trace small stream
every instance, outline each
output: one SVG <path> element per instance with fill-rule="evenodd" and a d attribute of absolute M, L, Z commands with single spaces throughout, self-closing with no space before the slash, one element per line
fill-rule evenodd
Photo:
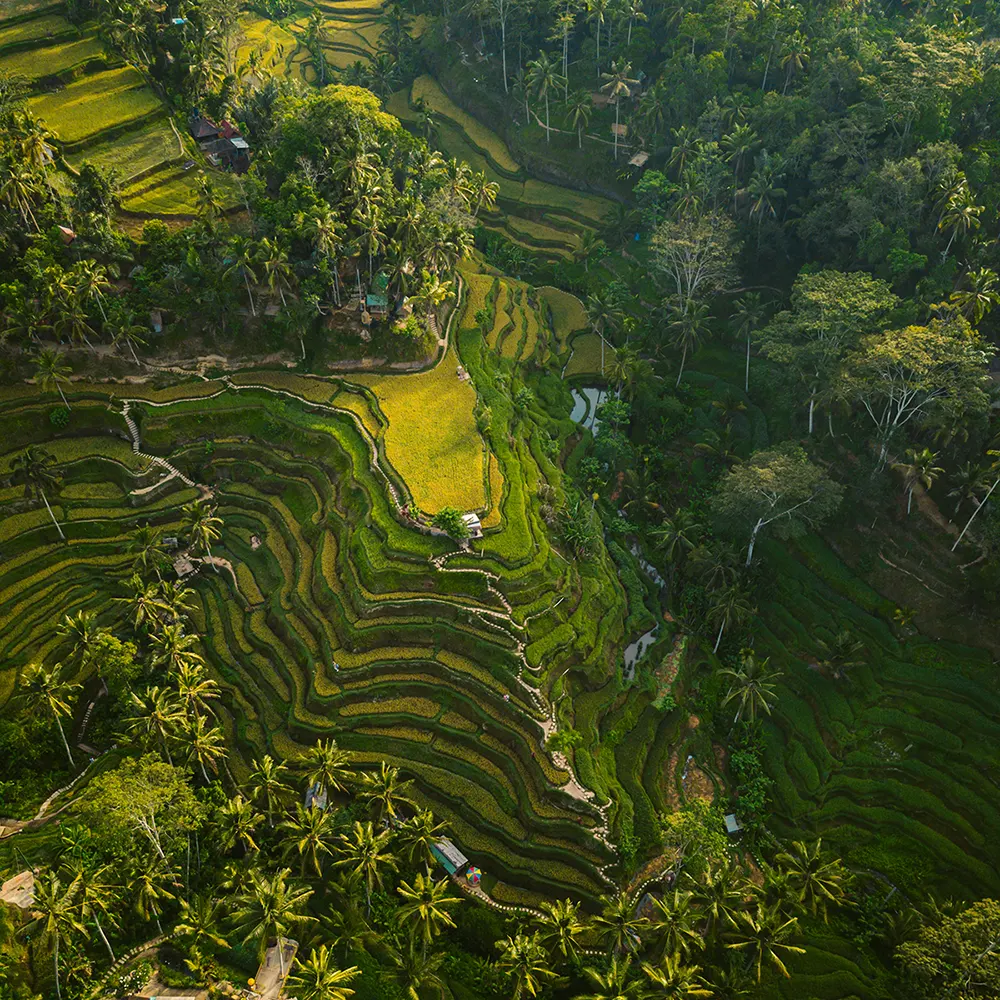
<path fill-rule="evenodd" d="M 596 410 L 608 396 L 606 390 L 595 387 L 585 387 L 581 389 L 571 389 L 574 405 L 570 418 L 596 435 L 600 426 L 600 422 L 596 416 Z"/>

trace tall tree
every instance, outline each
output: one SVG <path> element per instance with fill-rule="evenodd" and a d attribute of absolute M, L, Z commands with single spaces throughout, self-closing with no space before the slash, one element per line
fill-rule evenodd
<path fill-rule="evenodd" d="M 537 930 L 532 936 L 521 932 L 496 943 L 501 954 L 497 966 L 513 980 L 514 991 L 511 1000 L 520 1000 L 526 994 L 534 998 L 546 982 L 557 978 L 547 951 L 541 942 Z"/>
<path fill-rule="evenodd" d="M 316 919 L 304 912 L 314 890 L 289 883 L 290 869 L 283 869 L 271 875 L 250 871 L 247 890 L 237 898 L 233 918 L 237 934 L 241 934 L 243 944 L 256 943 L 259 957 L 263 958 L 270 940 L 275 939 L 277 943 L 280 977 L 285 977 L 284 938 L 295 928 Z"/>
<path fill-rule="evenodd" d="M 461 904 L 461 899 L 449 893 L 448 879 L 435 880 L 418 872 L 410 885 L 404 879 L 396 889 L 403 900 L 398 912 L 401 923 L 412 926 L 415 935 L 419 937 L 424 955 L 433 940 L 445 927 L 455 927 L 455 923 L 448 910 Z"/>
<path fill-rule="evenodd" d="M 68 885 L 63 885 L 58 875 L 50 870 L 43 870 L 36 874 L 32 910 L 37 914 L 28 926 L 39 933 L 39 937 L 51 945 L 57 998 L 61 998 L 60 967 L 60 946 L 62 942 L 77 935 L 85 937 L 87 933 L 81 911 L 82 876 L 78 874 Z"/>
<path fill-rule="evenodd" d="M 209 559 L 212 559 L 211 544 L 221 538 L 222 519 L 217 516 L 215 507 L 211 506 L 207 500 L 200 498 L 182 507 L 182 513 L 192 546 L 203 551 Z M 213 567 L 217 573 L 219 569 L 213 560 Z"/>
<path fill-rule="evenodd" d="M 312 949 L 307 959 L 299 961 L 297 968 L 290 974 L 288 982 L 298 1000 L 347 1000 L 356 993 L 346 986 L 361 974 L 360 968 L 353 966 L 342 969 L 336 966 L 332 951 L 325 944 Z"/>
<path fill-rule="evenodd" d="M 762 966 L 766 962 L 773 966 L 786 977 L 790 976 L 781 955 L 804 954 L 806 949 L 786 943 L 798 931 L 798 922 L 796 917 L 787 918 L 778 908 L 759 905 L 755 913 L 739 913 L 738 928 L 731 933 L 732 941 L 726 945 L 727 948 L 745 950 L 756 971 L 756 981 L 761 982 Z"/>
<path fill-rule="evenodd" d="M 40 664 L 32 663 L 23 668 L 20 680 L 22 695 L 34 709 L 45 705 L 55 722 L 63 744 L 71 771 L 76 767 L 61 720 L 69 716 L 73 710 L 69 698 L 80 690 L 80 685 L 65 678 L 62 664 L 57 664 L 50 670 Z"/>
<path fill-rule="evenodd" d="M 362 823 L 355 821 L 350 833 L 341 834 L 339 840 L 339 856 L 336 865 L 355 873 L 363 880 L 365 886 L 367 909 L 370 914 L 371 907 L 371 894 L 375 888 L 383 886 L 385 872 L 397 869 L 397 862 L 395 856 L 389 849 L 389 842 L 392 836 L 391 831 L 385 830 L 375 833 L 372 822 Z"/>
<path fill-rule="evenodd" d="M 547 53 L 540 51 L 537 58 L 527 64 L 528 75 L 527 77 L 528 85 L 545 104 L 545 119 L 546 141 L 550 142 L 550 94 L 563 84 L 563 80 L 557 71 L 557 63 Z"/>
<path fill-rule="evenodd" d="M 65 535 L 51 508 L 45 490 L 54 491 L 58 488 L 60 478 L 56 470 L 56 457 L 37 445 L 30 445 L 11 460 L 10 466 L 13 484 L 23 484 L 25 497 L 32 498 L 37 494 L 42 500 L 50 517 L 58 532 L 61 540 L 65 541 Z"/>
<path fill-rule="evenodd" d="M 734 726 L 742 718 L 747 718 L 752 725 L 760 714 L 770 715 L 772 705 L 777 699 L 775 684 L 782 674 L 769 666 L 769 658 L 759 659 L 749 650 L 741 658 L 739 665 L 735 668 L 728 668 L 722 671 L 722 675 L 731 679 L 730 686 L 723 700 L 723 707 L 734 701 L 738 704 L 734 721 Z"/>
<path fill-rule="evenodd" d="M 600 90 L 609 95 L 609 99 L 613 100 L 615 104 L 614 159 L 618 159 L 618 145 L 620 125 L 620 110 L 623 99 L 631 97 L 631 87 L 640 81 L 629 76 L 632 70 L 631 63 L 613 60 L 610 72 L 601 74 L 601 79 L 607 81 L 601 85 Z"/>
<path fill-rule="evenodd" d="M 921 449 L 910 448 L 905 452 L 905 461 L 894 463 L 894 467 L 903 473 L 905 491 L 907 498 L 907 516 L 911 513 L 914 489 L 919 485 L 928 492 L 937 478 L 945 470 L 935 464 L 938 458 L 938 454 L 925 447 Z"/>
<path fill-rule="evenodd" d="M 257 762 L 248 779 L 252 800 L 265 809 L 269 826 L 274 827 L 274 813 L 291 791 L 287 783 L 288 769 L 282 764 L 274 760 L 269 754 L 265 754 Z"/>
<path fill-rule="evenodd" d="M 43 389 L 49 390 L 55 387 L 68 411 L 72 409 L 62 388 L 63 384 L 68 384 L 72 371 L 72 367 L 64 362 L 64 356 L 61 351 L 50 348 L 41 348 L 33 359 L 36 370 L 36 379 Z"/>

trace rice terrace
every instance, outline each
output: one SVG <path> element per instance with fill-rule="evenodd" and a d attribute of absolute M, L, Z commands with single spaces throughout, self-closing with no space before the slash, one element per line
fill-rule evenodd
<path fill-rule="evenodd" d="M 0 0 L 0 1000 L 148 998 L 275 1000 L 993 1000 L 1000 995 L 1000 478 L 996 339 L 1000 300 L 997 17 L 990 4 L 765 2 L 341 0 Z"/>

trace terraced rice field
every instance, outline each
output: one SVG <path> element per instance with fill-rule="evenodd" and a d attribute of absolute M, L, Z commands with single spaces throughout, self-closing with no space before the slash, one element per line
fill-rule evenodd
<path fill-rule="evenodd" d="M 336 394 L 336 383 L 274 374 L 277 389 L 305 392 L 300 400 L 251 388 L 236 390 L 205 382 L 160 391 L 137 385 L 125 391 L 161 403 L 140 413 L 144 448 L 164 456 L 213 489 L 226 526 L 218 552 L 234 565 L 234 575 L 205 573 L 196 579 L 196 621 L 214 671 L 225 686 L 225 725 L 243 754 L 267 748 L 283 757 L 321 734 L 332 733 L 366 765 L 388 758 L 416 776 L 421 794 L 451 824 L 456 840 L 491 873 L 513 885 L 540 892 L 595 896 L 606 885 L 597 870 L 614 856 L 593 833 L 602 815 L 543 748 L 547 677 L 578 669 L 606 671 L 621 638 L 626 601 L 604 556 L 578 567 L 555 556 L 538 516 L 533 486 L 548 474 L 529 445 L 497 436 L 497 461 L 506 485 L 500 526 L 463 556 L 445 539 L 421 534 L 403 522 L 351 413 L 311 408 Z M 55 437 L 43 415 L 49 399 L 12 393 L 0 405 L 9 434 L 0 463 L 6 465 L 14 449 L 38 440 L 57 455 L 65 481 L 53 508 L 67 528 L 68 544 L 59 542 L 44 510 L 17 509 L 3 520 L 1 583 L 7 601 L 0 637 L 0 697 L 28 652 L 43 657 L 53 652 L 52 617 L 86 607 L 110 622 L 119 613 L 111 601 L 127 571 L 124 543 L 129 529 L 148 521 L 174 533 L 179 525 L 179 506 L 196 494 L 173 478 L 148 495 L 133 493 L 161 476 L 108 431 L 123 434 L 124 422 L 107 405 L 113 388 L 120 402 L 124 387 L 72 386 L 73 420 L 66 434 Z M 477 371 L 477 344 L 468 341 L 461 361 Z M 542 640 L 553 626 L 568 639 L 556 649 Z M 504 420 L 504 396 L 486 388 L 495 413 Z M 242 380 L 268 382 L 269 373 L 247 372 Z M 391 480 L 401 487 L 398 471 L 384 464 Z M 205 439 L 212 440 L 212 458 L 206 461 Z M 524 642 L 531 668 L 518 654 Z M 558 591 L 560 606 L 546 612 Z"/>
<path fill-rule="evenodd" d="M 95 60 L 105 58 L 104 47 L 95 34 L 91 34 L 46 46 L 43 59 L 34 48 L 23 48 L 12 51 L 0 51 L 0 73 L 25 79 L 30 82 L 46 77 L 53 76 Z M 6 32 L 0 29 L 0 38 L 6 38 Z"/>
<path fill-rule="evenodd" d="M 29 100 L 29 106 L 33 114 L 45 121 L 61 142 L 71 145 L 94 136 L 107 129 L 160 112 L 164 107 L 138 72 L 130 67 L 122 67 L 88 75 L 53 93 L 33 96 Z"/>

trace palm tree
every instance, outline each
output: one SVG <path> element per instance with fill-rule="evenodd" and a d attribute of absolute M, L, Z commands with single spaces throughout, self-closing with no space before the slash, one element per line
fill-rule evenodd
<path fill-rule="evenodd" d="M 194 949 L 201 950 L 205 944 L 220 949 L 228 948 L 229 942 L 217 931 L 224 923 L 227 908 L 222 901 L 209 895 L 201 895 L 189 900 L 180 900 L 181 911 L 178 921 L 174 926 L 174 935 Z"/>
<path fill-rule="evenodd" d="M 864 650 L 864 643 L 856 639 L 849 629 L 845 628 L 837 632 L 830 642 L 820 639 L 813 639 L 819 651 L 819 666 L 832 672 L 835 678 L 840 679 L 844 671 L 860 665 L 864 662 L 860 657 Z"/>
<path fill-rule="evenodd" d="M 844 905 L 851 876 L 839 859 L 826 858 L 822 854 L 822 839 L 820 838 L 811 847 L 801 841 L 793 842 L 791 849 L 778 853 L 775 859 L 783 865 L 788 875 L 790 884 L 799 891 L 799 905 L 814 916 L 821 916 L 824 923 L 828 923 L 828 910 L 830 906 L 837 907 Z"/>
<path fill-rule="evenodd" d="M 129 892 L 134 896 L 136 913 L 145 921 L 155 920 L 159 933 L 163 933 L 160 917 L 165 903 L 175 898 L 170 889 L 178 884 L 178 874 L 169 867 L 167 862 L 161 858 L 135 857 L 128 881 Z"/>
<path fill-rule="evenodd" d="M 514 992 L 511 1000 L 520 1000 L 525 993 L 532 997 L 536 996 L 545 982 L 557 978 L 547 951 L 540 940 L 537 930 L 531 937 L 523 932 L 496 943 L 502 954 L 496 966 L 507 973 L 514 983 Z"/>
<path fill-rule="evenodd" d="M 116 905 L 120 898 L 120 887 L 109 876 L 112 866 L 100 866 L 87 871 L 79 867 L 75 873 L 75 879 L 81 879 L 80 914 L 84 920 L 92 920 L 100 938 L 109 954 L 112 964 L 116 961 L 115 954 L 101 922 L 102 915 L 110 927 L 114 928 L 117 924 L 115 913 Z"/>
<path fill-rule="evenodd" d="M 636 951 L 640 943 L 640 933 L 649 926 L 648 920 L 635 916 L 635 905 L 625 891 L 614 897 L 605 896 L 601 897 L 602 911 L 592 919 L 601 941 L 612 955 Z"/>
<path fill-rule="evenodd" d="M 171 566 L 171 561 L 163 544 L 161 530 L 146 524 L 135 528 L 126 546 L 126 553 L 133 555 L 132 571 L 145 575 L 152 571 L 159 580 L 163 577 L 161 571 Z"/>
<path fill-rule="evenodd" d="M 401 924 L 411 924 L 415 934 L 419 934 L 422 941 L 422 952 L 426 955 L 429 944 L 446 927 L 456 927 L 448 909 L 460 904 L 461 899 L 449 893 L 448 880 L 444 878 L 435 882 L 429 877 L 417 872 L 412 885 L 403 880 L 396 889 L 404 901 L 400 906 L 398 913 Z"/>
<path fill-rule="evenodd" d="M 749 292 L 734 302 L 734 314 L 733 319 L 734 329 L 738 337 L 745 337 L 746 345 L 745 392 L 749 391 L 750 350 L 752 337 L 764 316 L 764 309 L 760 294 L 755 292 Z"/>
<path fill-rule="evenodd" d="M 62 384 L 69 382 L 69 378 L 72 373 L 72 367 L 68 364 L 63 363 L 63 352 L 50 348 L 41 348 L 33 359 L 36 370 L 36 379 L 45 391 L 55 387 L 68 411 L 72 409 L 62 389 Z"/>
<path fill-rule="evenodd" d="M 284 820 L 279 826 L 279 830 L 284 831 L 282 849 L 287 856 L 294 852 L 300 856 L 300 877 L 305 877 L 307 861 L 315 871 L 318 878 L 322 875 L 321 856 L 332 856 L 333 851 L 330 845 L 333 834 L 331 813 L 313 806 L 307 808 L 300 803 L 295 803 L 295 817 Z"/>
<path fill-rule="evenodd" d="M 688 355 L 695 352 L 709 332 L 707 321 L 708 315 L 708 306 L 704 303 L 688 299 L 678 303 L 668 303 L 668 310 L 672 318 L 668 327 L 673 332 L 672 341 L 675 348 L 681 350 L 681 359 L 675 388 L 679 387 Z"/>
<path fill-rule="evenodd" d="M 269 754 L 265 754 L 256 765 L 248 779 L 252 791 L 251 800 L 264 806 L 270 827 L 274 826 L 273 818 L 275 809 L 280 806 L 283 798 L 291 791 L 285 779 L 289 770 L 282 764 L 274 760 Z"/>
<path fill-rule="evenodd" d="M 355 821 L 350 834 L 342 834 L 339 839 L 339 858 L 336 865 L 350 870 L 362 878 L 365 883 L 367 911 L 371 912 L 371 894 L 376 887 L 382 888 L 385 871 L 396 870 L 397 864 L 395 857 L 387 848 L 392 835 L 390 830 L 383 830 L 376 834 L 371 822 L 362 823 Z"/>
<path fill-rule="evenodd" d="M 77 263 L 74 268 L 77 289 L 83 301 L 87 302 L 92 299 L 97 302 L 102 318 L 106 323 L 108 318 L 103 303 L 104 293 L 113 287 L 110 277 L 117 275 L 117 268 L 112 272 L 108 267 L 93 260 L 82 260 Z"/>
<path fill-rule="evenodd" d="M 565 123 L 575 129 L 578 135 L 578 147 L 582 150 L 582 137 L 584 129 L 588 126 L 592 110 L 592 99 L 590 93 L 585 89 L 581 89 L 574 92 L 565 102 Z"/>
<path fill-rule="evenodd" d="M 82 669 L 88 659 L 92 645 L 96 637 L 103 631 L 98 624 L 97 613 L 93 611 L 80 610 L 73 614 L 66 614 L 56 627 L 57 634 L 69 640 L 72 645 L 70 656 L 78 670 Z"/>
<path fill-rule="evenodd" d="M 967 273 L 963 279 L 965 287 L 951 293 L 950 300 L 957 304 L 962 314 L 977 326 L 1000 302 L 1000 285 L 996 272 L 988 268 L 981 267 Z"/>
<path fill-rule="evenodd" d="M 324 46 L 328 39 L 324 26 L 324 15 L 319 9 L 314 8 L 309 16 L 304 37 L 306 46 L 312 57 L 319 81 L 320 86 L 324 86 L 326 82 L 326 63 Z"/>
<path fill-rule="evenodd" d="M 787 39 L 781 59 L 780 65 L 786 69 L 786 77 L 783 94 L 786 92 L 792 76 L 801 72 L 807 67 L 810 59 L 810 47 L 807 39 L 802 32 L 796 30 Z"/>
<path fill-rule="evenodd" d="M 413 784 L 412 780 L 401 780 L 399 769 L 389 765 L 383 760 L 378 771 L 373 774 L 364 774 L 362 778 L 363 792 L 373 810 L 375 820 L 381 822 L 387 820 L 393 823 L 397 818 L 397 805 L 401 804 L 414 805 L 409 792 Z"/>
<path fill-rule="evenodd" d="M 786 196 L 786 191 L 781 185 L 784 175 L 782 158 L 778 154 L 771 155 L 765 149 L 758 157 L 747 188 L 750 207 L 749 216 L 758 220 L 758 251 L 760 247 L 762 222 L 765 216 L 777 217 L 776 203 Z"/>
<path fill-rule="evenodd" d="M 294 279 L 294 273 L 288 261 L 287 251 L 277 242 L 264 237 L 260 241 L 256 258 L 262 267 L 271 296 L 277 292 L 283 306 L 286 306 L 285 289 L 291 290 Z"/>
<path fill-rule="evenodd" d="M 955 484 L 948 494 L 949 498 L 957 498 L 954 514 L 956 516 L 963 505 L 973 499 L 985 489 L 989 470 L 980 463 L 968 461 L 957 470 L 952 479 Z"/>
<path fill-rule="evenodd" d="M 14 485 L 23 484 L 25 497 L 32 498 L 37 494 L 41 497 L 50 517 L 58 532 L 61 540 L 65 541 L 65 535 L 50 506 L 45 491 L 58 489 L 59 477 L 54 468 L 56 461 L 55 456 L 36 445 L 30 445 L 11 460 L 10 467 L 12 473 L 11 480 Z"/>
<path fill-rule="evenodd" d="M 580 994 L 573 1000 L 651 1000 L 652 995 L 641 980 L 630 979 L 631 957 L 626 957 L 622 962 L 614 955 L 607 970 L 585 967 L 583 973 L 593 991 L 585 994 Z"/>
<path fill-rule="evenodd" d="M 105 332 L 109 337 L 112 344 L 117 348 L 120 343 L 124 343 L 128 348 L 136 365 L 141 367 L 142 363 L 138 357 L 136 348 L 146 346 L 146 341 L 144 337 L 147 328 L 140 322 L 137 312 L 127 305 L 117 302 L 112 304 L 110 315 L 105 325 Z"/>
<path fill-rule="evenodd" d="M 252 804 L 244 798 L 242 794 L 238 793 L 229 799 L 217 810 L 218 822 L 222 836 L 222 845 L 225 850 L 231 850 L 239 846 L 246 853 L 259 851 L 259 845 L 254 837 L 254 833 L 264 818 L 263 814 L 255 811 Z"/>
<path fill-rule="evenodd" d="M 176 676 L 184 666 L 204 667 L 204 660 L 195 650 L 201 641 L 199 635 L 186 633 L 182 624 L 176 621 L 169 624 L 163 624 L 150 638 L 154 653 L 153 660 L 153 667 L 164 667 L 168 675 Z M 166 609 L 168 603 L 161 588 L 159 592 L 160 599 Z"/>
<path fill-rule="evenodd" d="M 434 863 L 434 856 L 431 850 L 432 846 L 442 838 L 447 830 L 447 824 L 438 822 L 430 810 L 422 810 L 396 827 L 396 836 L 401 846 L 406 852 L 407 859 L 412 866 L 422 862 L 430 873 L 430 865 Z"/>
<path fill-rule="evenodd" d="M 206 765 L 216 772 L 218 762 L 226 757 L 225 740 L 224 734 L 219 727 L 210 725 L 204 715 L 188 717 L 180 738 L 188 745 L 188 761 L 197 761 L 206 784 L 210 781 L 206 769 Z"/>
<path fill-rule="evenodd" d="M 717 864 L 708 864 L 698 878 L 686 872 L 686 877 L 692 884 L 692 890 L 702 916 L 706 919 L 705 934 L 707 941 L 716 940 L 723 931 L 733 929 L 737 926 L 736 917 L 743 908 L 748 887 L 744 880 L 737 878 L 730 861 L 726 859 Z"/>
<path fill-rule="evenodd" d="M 243 277 L 252 313 L 255 318 L 256 312 L 251 287 L 251 282 L 256 283 L 258 279 L 256 273 L 253 268 L 256 262 L 256 253 L 254 245 L 248 238 L 237 236 L 232 239 L 228 252 L 230 263 L 225 272 L 226 276 Z"/>
<path fill-rule="evenodd" d="M 636 79 L 630 78 L 631 64 L 626 62 L 621 66 L 618 61 L 612 61 L 611 72 L 601 74 L 601 79 L 606 81 L 599 89 L 609 94 L 609 98 L 614 99 L 616 116 L 614 139 L 614 156 L 617 161 L 618 149 L 618 135 L 620 116 L 620 108 L 623 99 L 631 96 L 630 86 L 640 82 Z"/>
<path fill-rule="evenodd" d="M 725 629 L 734 624 L 741 624 L 756 614 L 757 609 L 751 603 L 743 588 L 734 584 L 712 595 L 712 603 L 707 614 L 707 620 L 713 625 L 718 622 L 719 627 L 713 651 L 717 653 Z"/>
<path fill-rule="evenodd" d="M 608 334 L 620 327 L 622 318 L 621 312 L 606 291 L 589 295 L 585 304 L 590 329 L 601 338 L 602 351 L 601 356 L 601 375 L 605 373 L 605 350 Z"/>
<path fill-rule="evenodd" d="M 600 52 L 601 32 L 611 5 L 611 0 L 585 0 L 586 6 L 586 20 L 593 23 L 597 47 L 596 51 L 597 69 L 597 75 L 600 76 Z"/>
<path fill-rule="evenodd" d="M 540 50 L 538 57 L 527 64 L 528 75 L 527 80 L 529 86 L 537 95 L 540 99 L 544 99 L 546 118 L 545 122 L 546 136 L 546 141 L 550 142 L 550 127 L 549 100 L 550 92 L 555 90 L 565 82 L 557 71 L 558 63 L 547 54 Z"/>
<path fill-rule="evenodd" d="M 966 235 L 974 229 L 978 229 L 980 225 L 979 217 L 984 210 L 983 206 L 974 204 L 973 197 L 967 186 L 963 184 L 948 200 L 941 215 L 938 225 L 939 231 L 951 233 L 948 243 L 942 254 L 942 261 L 946 259 L 953 243 L 958 235 Z"/>
<path fill-rule="evenodd" d="M 726 945 L 727 948 L 744 950 L 748 953 L 755 968 L 757 982 L 761 981 L 762 965 L 766 961 L 773 965 L 786 977 L 790 976 L 780 954 L 804 954 L 806 949 L 785 943 L 798 929 L 797 917 L 786 918 L 777 907 L 767 907 L 761 903 L 754 914 L 739 913 L 739 927 L 730 935 L 734 940 Z"/>
<path fill-rule="evenodd" d="M 33 932 L 38 931 L 41 938 L 51 944 L 57 998 L 61 998 L 59 955 L 61 942 L 77 934 L 86 937 L 88 932 L 81 918 L 82 875 L 78 874 L 65 888 L 58 875 L 50 870 L 42 870 L 35 875 L 32 911 L 37 914 L 27 927 Z"/>
<path fill-rule="evenodd" d="M 326 740 L 322 740 L 310 747 L 293 762 L 296 768 L 304 771 L 308 785 L 317 787 L 321 793 L 344 793 L 347 789 L 347 782 L 352 773 L 349 767 L 350 753 L 338 747 L 336 741 L 331 738 Z"/>
<path fill-rule="evenodd" d="M 259 958 L 263 958 L 271 939 L 276 939 L 281 979 L 285 976 L 283 939 L 294 927 L 316 919 L 303 912 L 314 890 L 289 884 L 290 869 L 285 868 L 272 875 L 250 872 L 248 889 L 236 899 L 237 908 L 233 915 L 236 932 L 242 935 L 242 944 L 257 942 Z"/>
<path fill-rule="evenodd" d="M 903 472 L 904 480 L 904 487 L 907 497 L 907 516 L 911 514 L 913 493 L 918 484 L 922 486 L 925 491 L 929 491 L 937 478 L 945 470 L 934 464 L 938 457 L 938 453 L 932 452 L 929 448 L 925 447 L 919 450 L 911 448 L 906 450 L 906 462 L 894 463 L 893 467 Z"/>
<path fill-rule="evenodd" d="M 738 702 L 738 708 L 734 720 L 734 724 L 738 722 L 745 714 L 753 725 L 759 713 L 770 715 L 772 705 L 777 699 L 774 682 L 783 675 L 769 666 L 769 657 L 759 661 L 751 650 L 743 656 L 738 669 L 724 669 L 722 675 L 732 678 L 731 686 L 723 701 L 723 707 L 734 700 Z"/>
<path fill-rule="evenodd" d="M 698 925 L 700 915 L 693 905 L 693 896 L 692 892 L 676 889 L 671 893 L 665 893 L 661 899 L 654 898 L 655 911 L 652 920 L 652 928 L 657 941 L 657 952 L 661 958 L 668 956 L 680 959 L 686 959 L 696 952 L 704 948 L 705 944 Z"/>
<path fill-rule="evenodd" d="M 72 695 L 80 689 L 80 685 L 64 677 L 62 664 L 57 664 L 50 670 L 40 664 L 32 663 L 23 668 L 20 680 L 24 699 L 33 710 L 45 705 L 55 721 L 64 747 L 71 771 L 76 767 L 62 724 L 62 718 L 70 716 L 72 710 L 69 700 Z"/>
<path fill-rule="evenodd" d="M 169 763 L 173 766 L 173 761 L 169 747 L 170 742 L 176 738 L 185 721 L 185 713 L 175 693 L 170 688 L 162 689 L 158 686 L 153 685 L 140 694 L 131 691 L 132 714 L 127 729 L 130 739 L 134 739 L 145 747 L 154 742 L 158 741 Z"/>
<path fill-rule="evenodd" d="M 205 499 L 200 498 L 182 507 L 182 513 L 192 546 L 203 550 L 209 559 L 212 559 L 211 548 L 211 543 L 219 539 L 221 535 L 222 519 L 216 516 L 216 508 L 211 506 Z M 218 573 L 218 566 L 213 562 L 213 567 Z"/>
<path fill-rule="evenodd" d="M 116 603 L 127 604 L 136 630 L 148 630 L 151 626 L 162 627 L 169 619 L 171 609 L 163 597 L 161 585 L 145 581 L 135 572 L 123 585 L 131 592 L 129 596 L 113 599 Z"/>
<path fill-rule="evenodd" d="M 362 973 L 355 965 L 341 970 L 336 967 L 332 951 L 325 944 L 311 950 L 309 957 L 305 961 L 299 960 L 297 969 L 290 974 L 288 982 L 298 1000 L 346 1000 L 356 992 L 346 986 Z"/>
<path fill-rule="evenodd" d="M 699 974 L 699 966 L 685 965 L 679 957 L 667 954 L 663 957 L 657 967 L 645 962 L 642 967 L 648 979 L 656 986 L 656 990 L 649 995 L 657 1000 L 700 1000 L 717 996 L 714 992 Z"/>
<path fill-rule="evenodd" d="M 580 905 L 568 899 L 555 901 L 545 900 L 540 905 L 542 912 L 534 918 L 534 924 L 541 942 L 552 954 L 558 954 L 565 960 L 576 966 L 579 960 L 579 938 L 587 931 L 587 926 L 580 917 Z"/>
<path fill-rule="evenodd" d="M 428 995 L 426 991 L 435 991 L 436 995 L 443 997 L 445 986 L 439 972 L 446 955 L 440 952 L 427 956 L 416 950 L 412 942 L 408 946 L 404 948 L 389 946 L 389 957 L 392 964 L 391 971 L 385 975 L 399 986 L 408 1000 L 420 1000 Z"/>

